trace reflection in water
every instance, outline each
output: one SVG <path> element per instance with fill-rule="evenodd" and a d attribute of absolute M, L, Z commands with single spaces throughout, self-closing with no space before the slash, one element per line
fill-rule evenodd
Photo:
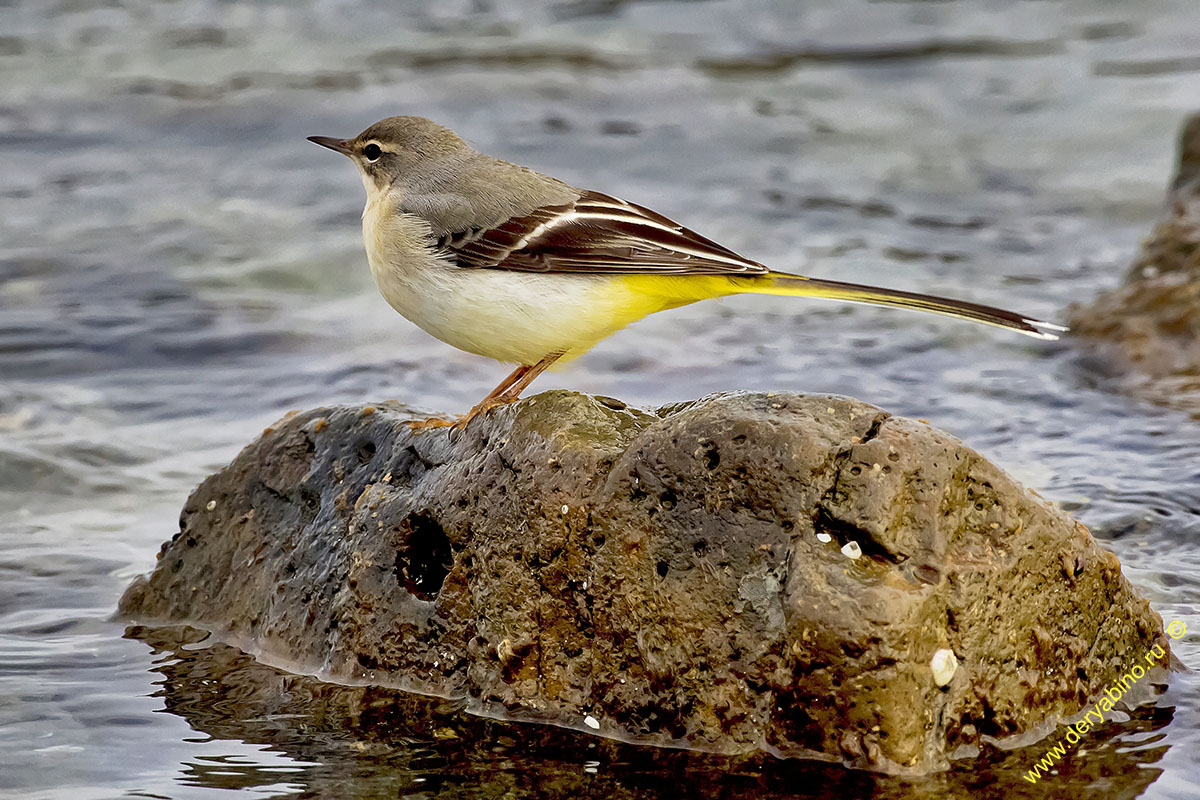
<path fill-rule="evenodd" d="M 942 774 L 915 780 L 880 776 L 816 762 L 780 761 L 767 756 L 725 757 L 687 751 L 633 746 L 555 727 L 494 721 L 464 714 L 451 702 L 372 687 L 337 686 L 263 666 L 233 648 L 220 644 L 198 645 L 207 635 L 194 629 L 130 627 L 126 635 L 148 642 L 157 654 L 154 670 L 164 676 L 159 693 L 169 712 L 182 716 L 196 730 L 213 737 L 264 745 L 294 761 L 295 766 L 262 766 L 216 756 L 188 763 L 182 779 L 188 785 L 229 789 L 293 789 L 314 797 L 474 797 L 649 798 L 653 797 L 770 798 L 860 796 L 909 798 L 1045 796 L 1048 785 L 1034 786 L 1023 776 L 1043 754 L 1041 746 L 1010 753 L 994 750 Z M 1058 774 L 1047 777 L 1056 792 L 1078 796 L 1135 796 L 1160 774 L 1152 765 L 1166 752 L 1157 732 L 1171 721 L 1170 709 L 1142 708 L 1129 723 L 1095 729 L 1085 746 L 1089 758 L 1065 762 Z"/>

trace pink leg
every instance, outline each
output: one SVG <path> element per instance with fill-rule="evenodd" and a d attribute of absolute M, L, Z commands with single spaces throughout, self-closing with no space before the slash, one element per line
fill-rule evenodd
<path fill-rule="evenodd" d="M 461 428 L 471 418 L 478 413 L 480 408 L 485 406 L 489 408 L 497 404 L 496 401 L 526 374 L 533 367 L 526 365 L 520 365 L 511 373 L 474 408 L 464 417 L 460 417 L 456 420 L 450 420 L 439 418 L 431 418 L 406 422 L 411 430 L 415 431 L 431 428 L 457 426 Z"/>
<path fill-rule="evenodd" d="M 498 406 L 514 402 L 519 399 L 520 394 L 539 375 L 563 355 L 560 353 L 553 353 L 544 357 L 534 365 L 520 367 L 499 387 L 473 408 L 468 413 L 452 424 L 455 429 L 463 429 L 475 418 Z"/>

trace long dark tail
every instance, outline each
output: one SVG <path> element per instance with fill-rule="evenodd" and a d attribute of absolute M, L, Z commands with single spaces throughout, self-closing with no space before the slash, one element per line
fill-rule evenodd
<path fill-rule="evenodd" d="M 934 296 L 777 272 L 772 272 L 762 277 L 736 281 L 744 292 L 831 299 L 857 303 L 913 309 L 979 322 L 1015 331 L 1038 339 L 1055 340 L 1069 328 L 1052 323 L 1029 318 L 1013 312 L 989 306 Z"/>

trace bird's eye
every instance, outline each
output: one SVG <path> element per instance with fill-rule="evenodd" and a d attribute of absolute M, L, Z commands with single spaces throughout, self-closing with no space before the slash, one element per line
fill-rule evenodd
<path fill-rule="evenodd" d="M 374 143 L 371 143 L 364 146 L 363 153 L 366 159 L 370 162 L 374 162 L 378 160 L 382 153 L 380 146 Z"/>

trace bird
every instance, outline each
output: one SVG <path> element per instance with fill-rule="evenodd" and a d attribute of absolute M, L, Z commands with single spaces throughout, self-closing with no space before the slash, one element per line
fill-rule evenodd
<path fill-rule="evenodd" d="M 368 264 L 381 294 L 394 310 L 433 336 L 461 350 L 516 365 L 512 372 L 466 414 L 453 419 L 434 417 L 409 422 L 413 431 L 450 426 L 460 430 L 495 407 L 515 402 L 534 379 L 553 364 L 570 361 L 629 324 L 648 315 L 703 300 L 744 293 L 819 298 L 914 309 L 993 325 L 1043 340 L 1055 340 L 1065 327 L 997 308 L 947 298 L 780 272 L 742 255 L 650 209 L 606 193 L 578 188 L 532 169 L 481 153 L 445 126 L 419 116 L 400 115 L 376 122 L 351 139 L 312 135 L 307 140 L 351 158 L 368 195 L 361 219 Z"/>

